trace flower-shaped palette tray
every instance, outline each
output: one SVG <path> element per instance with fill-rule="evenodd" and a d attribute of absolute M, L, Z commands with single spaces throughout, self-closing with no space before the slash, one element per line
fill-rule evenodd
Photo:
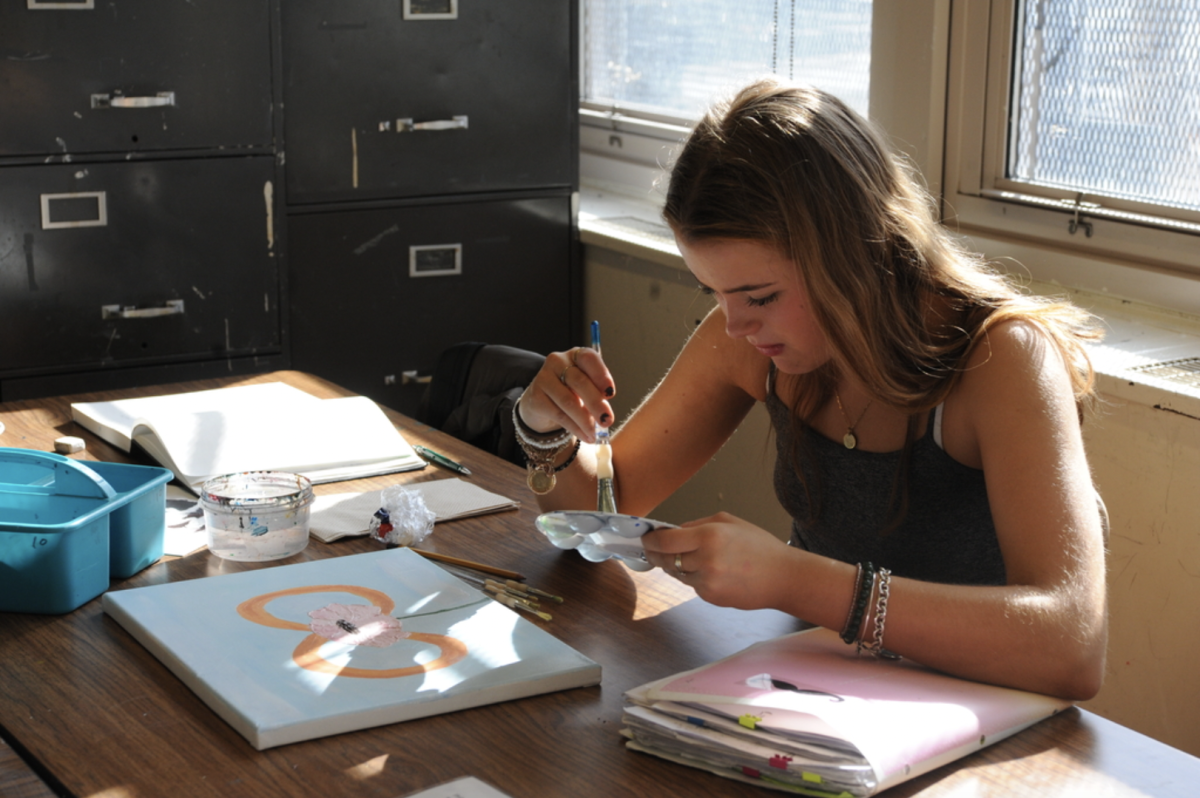
<path fill-rule="evenodd" d="M 599 562 L 618 557 L 633 570 L 646 571 L 653 567 L 646 559 L 640 539 L 643 534 L 657 528 L 676 528 L 672 524 L 634 516 L 593 511 L 562 511 L 542 514 L 536 519 L 536 527 L 559 549 L 576 549 L 586 560 Z"/>

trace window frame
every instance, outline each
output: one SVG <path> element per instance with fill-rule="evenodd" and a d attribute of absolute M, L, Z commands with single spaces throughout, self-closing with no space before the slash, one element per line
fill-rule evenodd
<path fill-rule="evenodd" d="M 1147 204 L 1085 196 L 1081 205 L 1075 193 L 1005 180 L 1018 0 L 953 0 L 946 140 L 946 189 L 943 195 L 943 219 L 970 237 L 992 242 L 990 250 L 1009 242 L 1036 278 L 1105 292 L 1114 281 L 1121 286 L 1116 292 L 1130 298 L 1200 314 L 1200 286 L 1193 281 L 1200 276 L 1200 214 L 1181 210 L 1166 218 L 1155 216 L 1156 208 Z M 1176 287 L 1192 287 L 1185 297 L 1164 285 L 1172 277 L 1186 281 Z M 1054 259 L 1075 262 L 1071 267 L 1057 267 Z M 1163 280 L 1155 280 L 1147 271 L 1163 275 Z"/>
<path fill-rule="evenodd" d="M 996 102 L 996 75 L 1003 76 L 1007 93 L 1009 48 L 995 46 L 992 39 L 1003 34 L 992 23 L 1012 13 L 1014 0 L 875 0 L 872 21 L 870 116 L 920 171 L 931 193 L 940 200 L 945 224 L 968 240 L 966 244 L 1020 278 L 1152 305 L 1192 317 L 1200 317 L 1200 236 L 1084 214 L 1094 235 L 1067 231 L 1074 211 L 1066 207 L 1045 207 L 986 195 L 979 187 L 983 168 L 986 102 Z M 660 204 L 664 173 L 673 151 L 690 129 L 674 120 L 641 118 L 637 113 L 581 103 L 581 175 L 584 185 L 612 191 Z"/>
<path fill-rule="evenodd" d="M 931 192 L 940 193 L 945 115 L 946 56 L 949 38 L 950 0 L 907 0 L 903 3 L 875 0 L 873 4 L 869 102 L 871 118 L 887 131 L 896 147 L 905 153 L 920 170 Z M 686 137 L 695 121 L 590 103 L 582 99 L 586 64 L 579 58 L 581 151 L 581 175 L 583 182 L 654 199 L 655 179 L 661 176 L 676 146 Z M 580 42 L 586 35 L 584 0 L 580 0 Z M 924 91 L 913 91 L 914 85 L 927 87 Z"/>

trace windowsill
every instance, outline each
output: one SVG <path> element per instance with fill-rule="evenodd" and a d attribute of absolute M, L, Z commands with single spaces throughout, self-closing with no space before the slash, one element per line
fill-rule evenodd
<path fill-rule="evenodd" d="M 662 219 L 660 213 L 661 204 L 652 197 L 634 197 L 595 183 L 585 182 L 580 189 L 579 226 L 582 242 L 587 245 L 600 247 L 673 268 L 686 269 L 669 228 Z"/>
<path fill-rule="evenodd" d="M 1200 357 L 1200 319 L 1148 305 L 1093 292 L 1066 288 L 1060 285 L 1034 281 L 1027 284 L 1030 290 L 1038 294 L 1066 295 L 1101 318 L 1106 328 L 1105 341 L 1089 349 L 1097 375 L 1097 389 L 1105 395 L 1200 419 L 1200 372 L 1187 384 L 1134 370 L 1151 364 Z M 651 195 L 636 197 L 596 181 L 586 181 L 580 191 L 579 226 L 583 243 L 681 270 L 686 270 L 670 232 L 660 215 L 660 199 Z"/>

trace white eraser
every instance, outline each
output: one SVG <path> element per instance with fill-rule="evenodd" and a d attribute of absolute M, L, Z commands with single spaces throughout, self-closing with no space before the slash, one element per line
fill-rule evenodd
<path fill-rule="evenodd" d="M 55 440 L 54 445 L 55 451 L 63 454 L 67 454 L 79 452 L 85 449 L 85 442 L 82 438 L 71 436 L 64 436 Z"/>

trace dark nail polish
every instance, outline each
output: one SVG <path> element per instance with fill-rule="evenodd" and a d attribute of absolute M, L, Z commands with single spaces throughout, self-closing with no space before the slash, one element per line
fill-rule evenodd
<path fill-rule="evenodd" d="M 610 421 L 610 415 L 607 413 L 603 413 L 600 418 L 601 424 L 607 425 Z"/>
<path fill-rule="evenodd" d="M 610 386 L 605 389 L 605 393 L 606 397 L 612 397 L 615 392 L 613 387 Z"/>

